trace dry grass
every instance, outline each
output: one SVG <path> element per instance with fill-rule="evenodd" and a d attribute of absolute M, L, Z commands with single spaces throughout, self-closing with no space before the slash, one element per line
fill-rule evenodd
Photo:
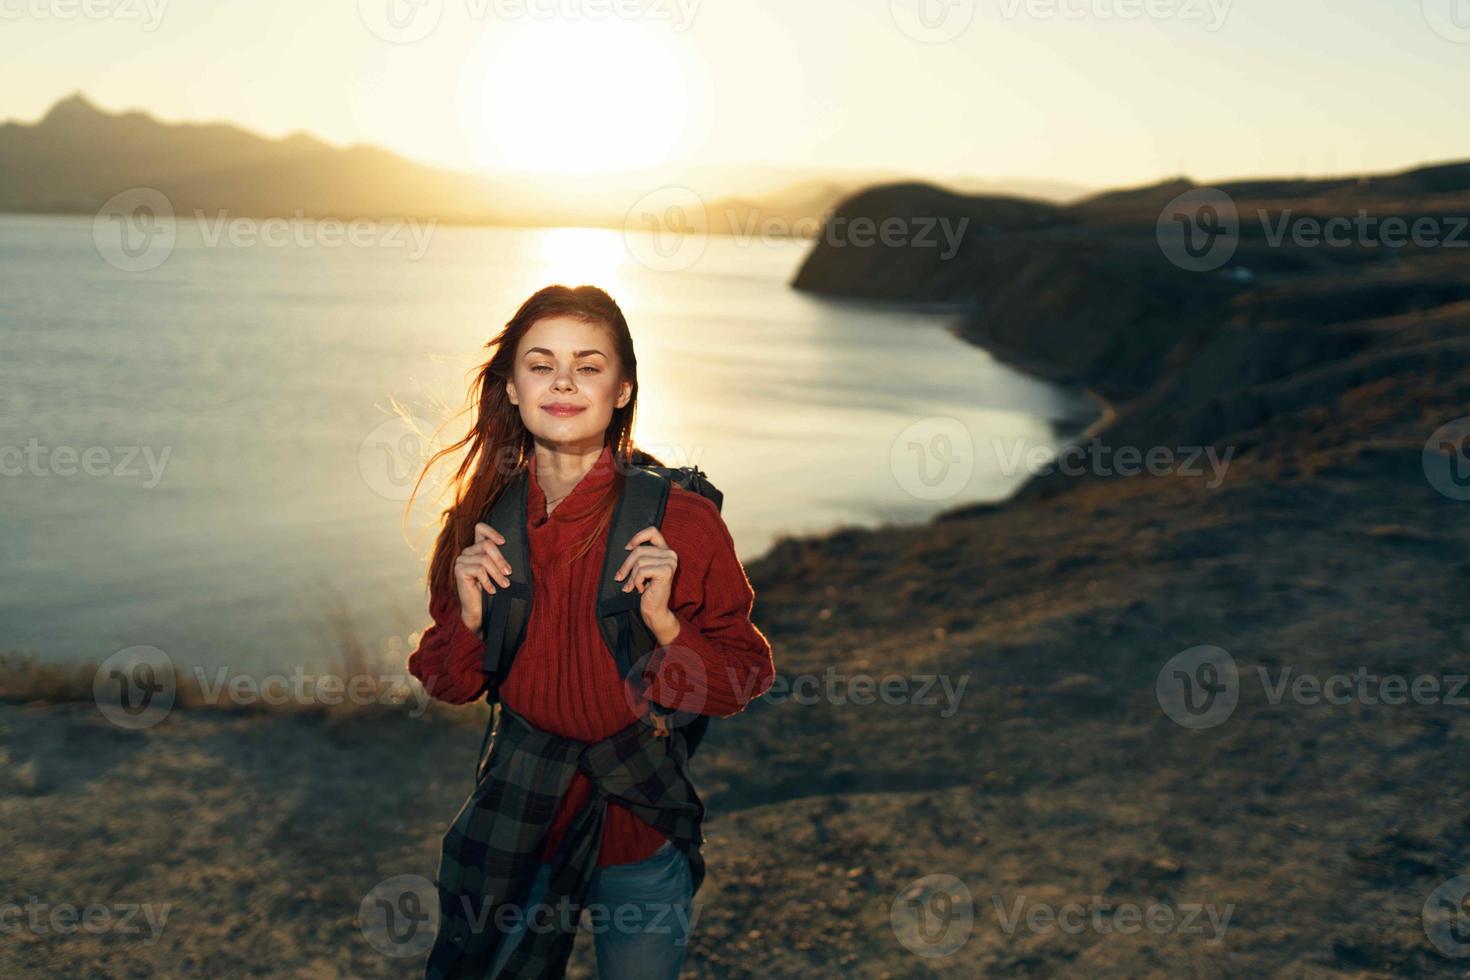
<path fill-rule="evenodd" d="M 97 670 L 95 662 L 77 665 L 45 663 L 33 656 L 12 651 L 0 654 L 0 701 L 15 703 L 41 702 L 54 704 L 93 700 L 93 680 Z"/>
<path fill-rule="evenodd" d="M 424 717 L 481 727 L 488 721 L 488 707 L 481 702 L 468 710 L 428 699 L 417 679 L 407 674 L 402 663 L 387 663 L 373 653 L 358 635 L 349 606 L 339 593 L 328 592 L 325 624 L 335 655 L 327 669 L 314 672 L 318 677 L 334 679 L 342 691 L 352 693 L 335 698 L 289 700 L 284 703 L 233 697 L 228 686 L 208 689 L 193 670 L 174 672 L 175 708 L 194 711 L 205 710 L 234 713 L 291 714 L 300 717 L 315 717 L 332 724 L 414 713 L 427 702 Z M 31 654 L 16 651 L 0 653 L 0 703 L 51 705 L 97 702 L 96 681 L 101 664 L 92 660 L 75 663 L 51 663 Z"/>

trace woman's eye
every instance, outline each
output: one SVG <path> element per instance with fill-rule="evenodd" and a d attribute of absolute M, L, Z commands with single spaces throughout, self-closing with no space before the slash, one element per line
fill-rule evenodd
<path fill-rule="evenodd" d="M 532 366 L 530 369 L 533 373 L 538 373 L 543 371 L 543 369 L 548 371 L 552 370 L 550 365 L 541 364 Z M 578 369 L 581 371 L 586 371 L 594 373 L 598 373 L 600 368 L 590 365 L 586 365 Z"/>

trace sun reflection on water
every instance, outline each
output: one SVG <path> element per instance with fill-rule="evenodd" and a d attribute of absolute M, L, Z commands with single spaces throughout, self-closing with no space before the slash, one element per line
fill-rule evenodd
<path fill-rule="evenodd" d="M 616 230 L 587 228 L 556 228 L 543 232 L 540 258 L 544 282 L 574 286 L 588 284 L 599 286 L 616 297 L 623 282 L 620 272 L 626 257 L 622 234 Z"/>

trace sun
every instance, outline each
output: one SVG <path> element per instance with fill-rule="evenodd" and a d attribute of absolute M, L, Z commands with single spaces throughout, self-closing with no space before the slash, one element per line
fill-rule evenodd
<path fill-rule="evenodd" d="M 612 18 L 520 22 L 486 36 L 469 79 L 464 115 L 473 123 L 471 137 L 479 164 L 488 169 L 511 169 L 573 175 L 601 174 L 664 165 L 674 158 L 683 141 L 689 108 L 683 70 L 673 34 L 659 25 Z"/>

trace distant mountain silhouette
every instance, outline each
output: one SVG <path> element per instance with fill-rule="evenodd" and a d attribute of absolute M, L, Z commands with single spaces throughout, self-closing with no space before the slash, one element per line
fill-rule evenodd
<path fill-rule="evenodd" d="M 179 214 L 227 212 L 234 216 L 419 218 L 450 222 L 522 225 L 583 225 L 621 228 L 635 202 L 671 178 L 626 175 L 608 180 L 600 192 L 580 181 L 517 175 L 481 176 L 425 165 L 373 146 L 336 147 L 301 132 L 276 140 L 224 123 L 165 123 L 142 111 L 107 112 L 77 93 L 58 102 L 38 123 L 0 123 L 0 212 L 93 214 L 117 193 L 142 186 L 163 192 Z M 703 167 L 674 182 L 705 189 L 711 232 L 761 234 L 773 227 L 816 229 L 840 200 L 895 174 L 748 169 L 734 178 L 719 179 L 716 168 Z M 956 179 L 956 190 L 984 186 L 1054 201 L 1081 196 L 1085 189 L 1069 185 L 1023 180 L 982 183 Z"/>
<path fill-rule="evenodd" d="M 1234 199 L 1267 202 L 1307 201 L 1323 197 L 1360 197 L 1378 202 L 1390 197 L 1421 198 L 1433 195 L 1458 195 L 1470 193 L 1470 161 L 1456 161 L 1422 166 L 1396 173 L 1321 177 L 1246 178 L 1214 183 L 1207 186 L 1225 193 Z M 1146 186 L 1103 192 L 1075 202 L 1076 210 L 1096 217 L 1113 213 L 1142 214 L 1156 211 L 1176 196 L 1202 186 L 1182 177 Z"/>
<path fill-rule="evenodd" d="M 293 216 L 298 210 L 309 216 L 414 216 L 455 221 L 503 221 L 509 216 L 497 206 L 493 185 L 484 179 L 421 165 L 373 147 L 335 148 L 303 133 L 272 140 L 227 124 L 166 124 L 141 111 L 109 115 L 77 93 L 57 103 L 38 124 L 0 124 L 0 210 L 15 212 L 93 213 L 115 194 L 133 187 L 151 187 L 164 193 L 180 213 L 196 209 L 252 216 Z"/>

